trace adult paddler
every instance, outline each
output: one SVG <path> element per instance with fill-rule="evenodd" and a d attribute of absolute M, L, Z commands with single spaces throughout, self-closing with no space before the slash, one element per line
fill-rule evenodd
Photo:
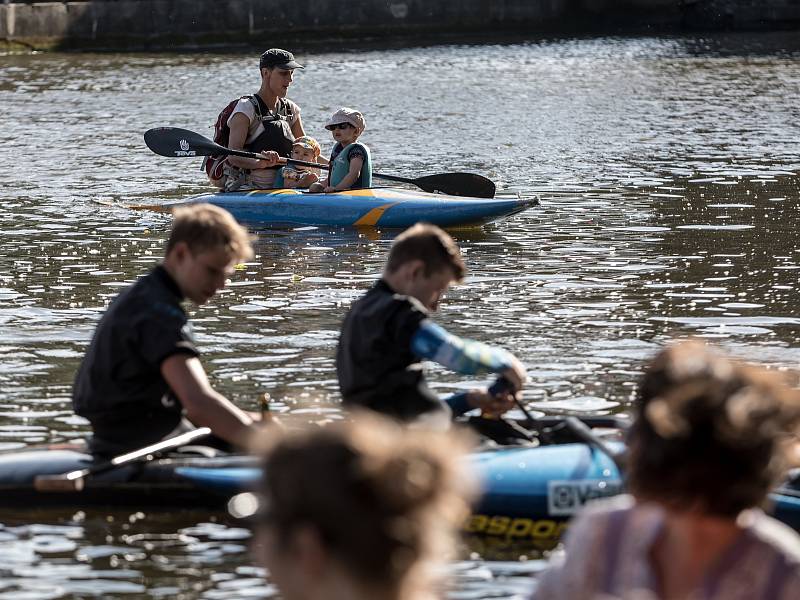
<path fill-rule="evenodd" d="M 119 454 L 142 447 L 196 426 L 209 426 L 216 437 L 236 446 L 245 445 L 254 429 L 254 416 L 241 410 L 212 388 L 201 363 L 189 320 L 182 306 L 185 298 L 200 306 L 224 286 L 236 264 L 253 256 L 249 235 L 226 211 L 212 205 L 203 204 L 177 209 L 163 262 L 118 295 L 100 320 L 75 380 L 72 399 L 75 412 L 89 420 L 94 432 L 89 444 L 93 453 L 104 456 Z"/>
<path fill-rule="evenodd" d="M 272 47 L 260 56 L 261 87 L 255 94 L 241 98 L 236 104 L 227 120 L 229 131 L 228 148 L 260 153 L 265 157 L 259 160 L 232 156 L 228 157 L 223 168 L 224 179 L 215 182 L 227 191 L 242 189 L 269 189 L 273 187 L 280 157 L 289 157 L 294 139 L 305 135 L 298 105 L 286 97 L 294 76 L 294 69 L 304 69 L 288 51 Z"/>

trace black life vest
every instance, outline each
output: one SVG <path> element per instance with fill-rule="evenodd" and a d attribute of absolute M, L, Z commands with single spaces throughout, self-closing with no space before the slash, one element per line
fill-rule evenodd
<path fill-rule="evenodd" d="M 215 123 L 214 143 L 228 147 L 230 131 L 227 122 L 240 100 L 247 100 L 253 105 L 256 119 L 264 125 L 264 131 L 250 144 L 245 144 L 244 149 L 253 152 L 272 150 L 282 156 L 289 157 L 294 139 L 290 124 L 294 116 L 291 104 L 284 98 L 279 98 L 277 109 L 274 113 L 269 110 L 258 94 L 233 99 L 219 114 Z M 211 181 L 217 181 L 224 177 L 225 168 L 227 164 L 228 154 L 206 156 L 202 166 Z"/>
<path fill-rule="evenodd" d="M 291 130 L 291 122 L 294 116 L 291 105 L 287 99 L 279 98 L 276 110 L 274 112 L 269 109 L 259 95 L 255 94 L 252 98 L 257 106 L 255 118 L 263 124 L 264 131 L 250 143 L 245 145 L 245 149 L 252 152 L 274 151 L 284 157 L 289 157 L 295 137 Z"/>

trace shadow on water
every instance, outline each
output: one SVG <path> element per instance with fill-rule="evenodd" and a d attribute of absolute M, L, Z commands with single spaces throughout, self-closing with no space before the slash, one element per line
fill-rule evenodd
<path fill-rule="evenodd" d="M 686 331 L 723 342 L 738 335 L 751 337 L 764 343 L 778 344 L 793 356 L 792 346 L 797 346 L 800 321 L 797 317 L 795 295 L 799 265 L 794 220 L 798 210 L 798 178 L 793 175 L 758 175 L 753 178 L 736 175 L 735 170 L 726 174 L 687 180 L 684 188 L 659 196 L 654 205 L 659 223 L 664 229 L 660 246 L 664 254 L 677 264 L 662 284 L 659 307 L 661 315 L 651 320 L 679 327 Z M 751 354 L 752 359 L 760 359 L 759 352 Z"/>
<path fill-rule="evenodd" d="M 796 57 L 800 51 L 800 43 L 796 31 L 774 32 L 769 35 L 755 36 L 745 33 L 708 33 L 694 37 L 681 38 L 681 45 L 690 56 L 697 57 L 762 57 L 766 58 L 779 57 L 789 58 Z"/>

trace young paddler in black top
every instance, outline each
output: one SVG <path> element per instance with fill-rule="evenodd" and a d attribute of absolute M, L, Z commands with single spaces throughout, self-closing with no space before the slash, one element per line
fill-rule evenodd
<path fill-rule="evenodd" d="M 222 289 L 237 263 L 253 255 L 248 234 L 226 211 L 212 205 L 193 205 L 175 211 L 173 225 L 162 264 L 121 293 L 112 303 L 100 321 L 76 377 L 73 392 L 73 406 L 76 413 L 90 420 L 93 432 L 89 447 L 98 455 L 119 454 L 153 443 L 193 426 L 209 426 L 215 436 L 235 446 L 244 446 L 254 429 L 254 416 L 239 409 L 211 387 L 199 358 L 190 323 L 181 304 L 186 298 L 200 306 Z"/>
<path fill-rule="evenodd" d="M 449 235 L 434 225 L 418 224 L 402 233 L 393 243 L 382 277 L 368 292 L 353 304 L 342 325 L 336 360 L 339 384 L 345 406 L 361 406 L 407 421 L 457 415 L 479 407 L 486 415 L 500 415 L 514 405 L 514 396 L 522 387 L 526 379 L 525 369 L 515 357 L 504 350 L 450 334 L 430 320 L 430 313 L 436 311 L 442 296 L 451 284 L 464 278 L 465 268 L 458 247 Z M 421 365 L 423 359 L 432 360 L 459 373 L 472 374 L 493 372 L 507 377 L 512 389 L 493 396 L 485 389 L 476 389 L 441 400 L 426 384 Z"/>

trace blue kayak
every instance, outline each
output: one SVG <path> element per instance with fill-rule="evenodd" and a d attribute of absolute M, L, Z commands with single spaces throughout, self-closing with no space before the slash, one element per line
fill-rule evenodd
<path fill-rule="evenodd" d="M 620 473 L 613 461 L 604 453 L 586 444 L 571 443 L 536 447 L 507 447 L 472 455 L 471 461 L 482 483 L 482 495 L 476 510 L 466 525 L 466 531 L 476 534 L 544 539 L 560 536 L 566 521 L 588 502 L 597 498 L 618 495 L 623 489 Z M 224 496 L 251 489 L 260 476 L 260 469 L 253 467 L 222 469 L 190 467 L 179 467 L 175 474 Z M 771 495 L 772 512 L 777 517 L 800 532 L 800 487 L 787 484 Z"/>
<path fill-rule="evenodd" d="M 177 201 L 138 207 L 155 210 L 168 210 L 186 204 L 205 202 L 225 208 L 239 221 L 266 227 L 316 226 L 406 228 L 418 222 L 426 222 L 445 227 L 461 227 L 485 224 L 520 212 L 538 204 L 537 198 L 477 198 L 452 196 L 388 187 L 373 188 L 332 193 L 309 193 L 301 190 L 289 189 L 205 193 Z"/>
<path fill-rule="evenodd" d="M 232 495 L 252 489 L 261 474 L 258 459 L 250 456 L 219 454 L 208 448 L 198 454 L 191 447 L 164 457 L 115 469 L 86 479 L 84 488 L 80 491 L 58 490 L 40 491 L 35 484 L 37 476 L 61 474 L 91 466 L 94 460 L 82 444 L 61 444 L 0 452 L 0 508 L 105 506 L 165 509 L 223 509 Z M 506 539 L 543 541 L 560 537 L 568 519 L 591 499 L 615 495 L 623 491 L 620 473 L 608 455 L 581 442 L 537 446 L 508 446 L 473 454 L 469 460 L 483 483 L 482 498 L 465 527 L 468 532 Z M 800 531 L 800 474 L 796 474 L 771 495 L 773 515 Z"/>

